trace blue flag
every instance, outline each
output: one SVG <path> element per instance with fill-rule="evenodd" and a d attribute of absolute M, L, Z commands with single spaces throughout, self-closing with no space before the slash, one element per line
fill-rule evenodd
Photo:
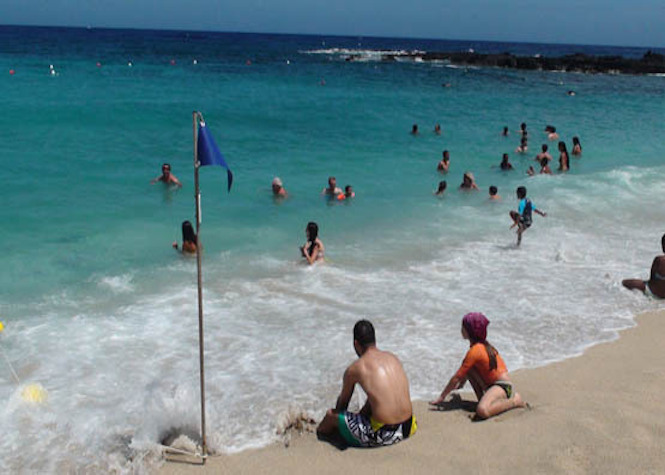
<path fill-rule="evenodd" d="M 218 147 L 204 123 L 200 123 L 198 131 L 198 140 L 197 144 L 198 154 L 198 158 L 200 166 L 217 165 L 224 167 L 227 171 L 228 183 L 228 191 L 230 191 L 233 180 L 233 175 Z"/>

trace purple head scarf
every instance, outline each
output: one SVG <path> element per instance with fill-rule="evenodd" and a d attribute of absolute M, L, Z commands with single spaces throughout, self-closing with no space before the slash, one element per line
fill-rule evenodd
<path fill-rule="evenodd" d="M 474 342 L 486 343 L 487 327 L 490 322 L 481 312 L 474 312 L 464 315 L 462 323 L 468 334 L 470 339 Z"/>

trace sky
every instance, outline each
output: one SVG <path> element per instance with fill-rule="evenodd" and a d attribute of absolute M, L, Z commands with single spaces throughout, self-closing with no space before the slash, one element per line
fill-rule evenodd
<path fill-rule="evenodd" d="M 665 0 L 501 0 L 103 0 L 0 0 L 0 24 L 14 25 L 74 26 L 279 33 L 427 38 L 440 39 L 468 39 L 498 41 L 665 47 Z"/>

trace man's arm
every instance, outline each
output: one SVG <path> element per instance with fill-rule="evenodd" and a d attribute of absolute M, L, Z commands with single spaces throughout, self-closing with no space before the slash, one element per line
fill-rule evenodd
<path fill-rule="evenodd" d="M 173 183 L 179 187 L 182 187 L 182 185 L 180 181 L 172 174 L 170 176 L 170 182 Z"/>
<path fill-rule="evenodd" d="M 343 386 L 340 394 L 336 402 L 335 411 L 339 412 L 344 411 L 347 409 L 354 390 L 355 385 L 358 380 L 357 373 L 352 364 L 345 372 L 343 379 Z"/>

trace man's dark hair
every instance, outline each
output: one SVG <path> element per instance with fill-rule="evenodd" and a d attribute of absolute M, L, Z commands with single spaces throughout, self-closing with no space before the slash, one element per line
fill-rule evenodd
<path fill-rule="evenodd" d="M 353 330 L 354 340 L 358 341 L 362 348 L 365 348 L 376 343 L 374 327 L 373 327 L 372 323 L 367 320 L 359 320 L 355 325 Z"/>
<path fill-rule="evenodd" d="M 517 188 L 516 193 L 518 197 L 519 198 L 521 199 L 526 197 L 527 193 L 527 191 L 525 187 L 523 186 L 521 186 Z"/>

